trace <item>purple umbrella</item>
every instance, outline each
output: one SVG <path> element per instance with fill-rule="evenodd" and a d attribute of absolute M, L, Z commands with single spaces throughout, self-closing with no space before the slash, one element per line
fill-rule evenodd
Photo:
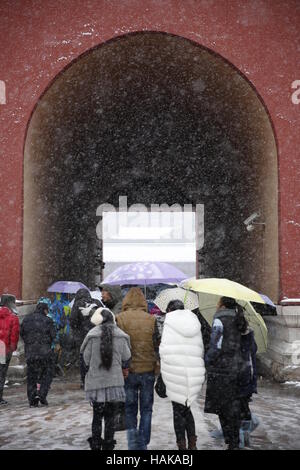
<path fill-rule="evenodd" d="M 159 262 L 138 262 L 124 265 L 115 270 L 108 276 L 104 279 L 103 284 L 118 285 L 146 285 L 173 282 L 175 283 L 180 282 L 188 277 L 187 275 L 175 267 L 167 263 Z"/>
<path fill-rule="evenodd" d="M 259 295 L 262 297 L 266 304 L 271 306 L 275 308 L 276 308 L 276 307 L 272 301 L 269 297 L 265 295 L 260 293 Z"/>
<path fill-rule="evenodd" d="M 75 294 L 78 290 L 83 288 L 89 290 L 84 284 L 80 282 L 70 281 L 59 281 L 54 283 L 46 290 L 49 292 L 66 293 L 71 294 Z"/>

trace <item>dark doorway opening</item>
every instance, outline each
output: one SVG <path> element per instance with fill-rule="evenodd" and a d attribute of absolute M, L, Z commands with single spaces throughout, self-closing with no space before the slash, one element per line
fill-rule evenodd
<path fill-rule="evenodd" d="M 56 279 L 77 279 L 92 287 L 99 264 L 97 256 L 96 227 L 99 220 L 96 216 L 97 206 L 106 202 L 117 207 L 120 194 L 128 196 L 128 204 L 141 203 L 148 207 L 152 204 L 204 204 L 205 240 L 203 249 L 199 254 L 201 274 L 207 277 L 227 277 L 266 293 L 276 302 L 278 290 L 278 218 L 277 195 L 277 155 L 274 135 L 268 114 L 253 87 L 231 64 L 204 48 L 184 38 L 163 33 L 143 32 L 123 36 L 103 44 L 80 57 L 58 76 L 39 101 L 29 124 L 24 154 L 24 219 L 23 298 L 38 296 Z M 242 221 L 258 209 L 261 213 L 261 220 L 264 226 L 248 233 Z"/>

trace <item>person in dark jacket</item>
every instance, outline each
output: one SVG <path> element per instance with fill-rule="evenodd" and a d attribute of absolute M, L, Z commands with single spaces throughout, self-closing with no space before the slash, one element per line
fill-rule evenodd
<path fill-rule="evenodd" d="M 246 332 L 247 324 L 241 308 L 234 299 L 226 297 L 222 297 L 218 304 L 217 311 L 214 317 L 212 332 L 209 349 L 205 357 L 205 362 L 207 370 L 207 386 L 205 406 L 205 412 L 208 413 L 218 414 L 225 441 L 229 450 L 235 450 L 239 449 L 239 432 L 241 421 L 240 378 L 240 372 L 243 367 L 243 360 L 241 350 L 241 334 Z"/>
<path fill-rule="evenodd" d="M 122 308 L 122 301 L 123 299 L 121 287 L 117 285 L 112 285 L 104 284 L 99 287 L 101 291 L 102 295 L 102 300 L 105 306 L 111 310 L 115 315 L 117 315 L 121 312 Z"/>
<path fill-rule="evenodd" d="M 245 325 L 246 331 L 241 334 L 241 352 L 243 361 L 239 376 L 240 397 L 241 411 L 240 417 L 241 421 L 240 432 L 240 443 L 239 447 L 243 448 L 250 445 L 250 433 L 254 431 L 259 424 L 258 418 L 250 410 L 249 405 L 252 395 L 257 392 L 257 379 L 256 358 L 257 346 L 255 340 L 253 331 L 245 320 Z M 222 430 L 216 430 L 211 433 L 212 437 L 219 438 L 223 438 L 223 434 Z"/>
<path fill-rule="evenodd" d="M 0 406 L 9 404 L 3 398 L 3 392 L 7 373 L 12 354 L 17 348 L 19 337 L 19 320 L 17 316 L 7 307 L 3 306 L 4 307 L 0 307 Z"/>
<path fill-rule="evenodd" d="M 48 312 L 48 305 L 45 303 L 39 303 L 36 308 L 35 312 L 30 314 L 25 317 L 21 325 L 21 336 L 24 342 L 27 365 L 27 393 L 29 405 L 36 407 L 40 404 L 43 406 L 48 406 L 47 397 L 53 377 L 53 362 L 54 360 L 52 348 L 52 344 L 56 336 L 55 328 L 52 320 L 47 316 Z M 40 390 L 37 389 L 37 384 L 40 384 Z"/>
<path fill-rule="evenodd" d="M 90 321 L 92 316 L 96 309 L 102 306 L 98 299 L 92 299 L 89 291 L 85 288 L 78 290 L 75 296 L 74 303 L 71 312 L 70 325 L 73 332 L 75 341 L 80 347 L 83 341 L 90 329 L 94 327 Z"/>
<path fill-rule="evenodd" d="M 81 353 L 80 355 L 80 348 L 87 334 L 94 326 L 91 321 L 93 314 L 102 304 L 96 299 L 92 299 L 89 291 L 83 288 L 78 290 L 75 296 L 74 303 L 71 311 L 70 324 L 72 332 L 72 336 L 74 341 L 74 352 L 75 360 L 79 361 L 81 384 L 82 389 L 84 386 L 85 377 L 87 370 Z"/>

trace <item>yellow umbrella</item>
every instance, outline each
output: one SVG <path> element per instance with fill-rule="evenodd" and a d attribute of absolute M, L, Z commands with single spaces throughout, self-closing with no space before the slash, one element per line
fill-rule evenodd
<path fill-rule="evenodd" d="M 198 292 L 199 292 L 221 296 L 231 297 L 237 300 L 241 300 L 251 302 L 255 302 L 265 304 L 265 302 L 261 295 L 243 285 L 227 279 L 211 278 L 205 278 L 207 279 L 189 280 L 181 282 L 181 287 Z"/>
<path fill-rule="evenodd" d="M 255 339 L 258 349 L 257 353 L 263 353 L 267 350 L 268 340 L 268 331 L 264 321 L 261 316 L 248 301 L 237 300 L 238 303 L 244 308 L 245 312 L 245 316 L 250 326 L 254 332 Z M 216 312 L 218 302 L 221 296 L 212 294 L 198 293 L 199 303 L 199 309 L 201 313 L 210 325 L 212 325 L 214 316 Z"/>

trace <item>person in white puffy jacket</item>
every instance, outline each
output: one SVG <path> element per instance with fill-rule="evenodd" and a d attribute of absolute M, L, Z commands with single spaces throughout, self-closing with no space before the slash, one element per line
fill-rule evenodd
<path fill-rule="evenodd" d="M 190 407 L 193 402 L 200 394 L 205 378 L 204 348 L 201 330 L 201 325 L 197 317 L 192 311 L 184 309 L 184 305 L 180 300 L 176 300 L 169 303 L 163 329 L 161 343 L 159 349 L 161 365 L 161 374 L 166 387 L 166 394 L 172 400 L 174 427 L 178 449 L 183 450 L 187 449 L 186 438 L 187 433 L 188 445 L 188 449 L 193 450 L 197 449 L 196 445 L 197 437 L 195 433 L 195 422 Z"/>

